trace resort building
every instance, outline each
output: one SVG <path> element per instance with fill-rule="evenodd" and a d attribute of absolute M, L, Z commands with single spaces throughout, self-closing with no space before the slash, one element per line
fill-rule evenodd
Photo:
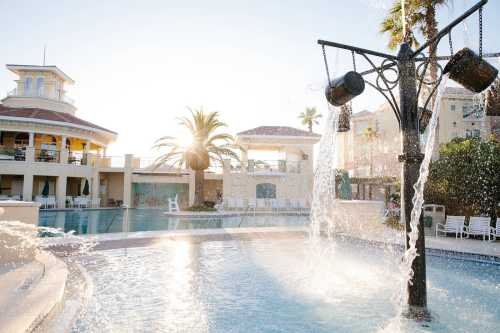
<path fill-rule="evenodd" d="M 87 207 L 116 206 L 123 204 L 132 207 L 166 207 L 169 198 L 177 197 L 181 208 L 190 205 L 194 200 L 194 171 L 165 168 L 154 168 L 154 158 L 140 158 L 129 154 L 121 157 L 111 157 L 106 154 L 107 146 L 117 139 L 117 133 L 77 117 L 74 102 L 66 96 L 65 86 L 75 82 L 57 66 L 7 65 L 7 69 L 17 75 L 16 86 L 0 103 L 0 198 L 22 199 L 28 201 L 35 200 L 42 195 L 53 199 L 49 207 L 60 208 L 76 205 Z M 312 191 L 313 173 L 313 145 L 319 141 L 319 135 L 288 127 L 272 126 L 263 126 L 237 134 L 238 144 L 245 148 L 238 163 L 225 160 L 224 165 L 212 167 L 205 172 L 205 197 L 207 201 L 217 201 L 222 197 L 251 201 L 261 198 L 270 198 L 305 201 Z M 74 199 L 81 199 L 85 201 L 75 203 Z"/>
<path fill-rule="evenodd" d="M 397 161 L 401 150 L 401 137 L 398 124 L 389 105 L 385 103 L 374 112 L 363 111 L 353 114 L 351 120 L 351 131 L 338 133 L 337 141 L 338 159 L 338 168 L 348 171 L 350 176 L 363 183 L 378 183 L 366 189 L 353 186 L 353 196 L 361 199 L 376 198 L 381 199 L 385 196 L 387 183 L 386 179 L 399 179 L 401 175 L 401 164 Z M 439 145 L 449 142 L 453 139 L 459 137 L 465 138 L 474 137 L 485 139 L 492 135 L 500 136 L 500 116 L 486 116 L 479 103 L 475 100 L 476 96 L 464 88 L 452 87 L 447 87 L 442 95 L 440 103 L 440 112 L 433 158 L 438 158 Z M 427 131 L 422 134 L 422 141 L 426 140 Z M 370 192 L 367 196 L 365 192 Z"/>

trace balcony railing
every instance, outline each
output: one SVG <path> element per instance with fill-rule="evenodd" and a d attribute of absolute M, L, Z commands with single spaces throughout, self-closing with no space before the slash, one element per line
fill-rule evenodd
<path fill-rule="evenodd" d="M 274 174 L 297 173 L 301 173 L 301 161 L 271 160 L 248 160 L 248 162 L 243 162 L 235 163 L 230 165 L 230 171 L 233 173 L 245 172 L 255 174 Z"/>
<path fill-rule="evenodd" d="M 26 157 L 26 155 L 25 148 L 5 147 L 0 147 L 0 160 L 24 161 L 25 161 Z"/>
<path fill-rule="evenodd" d="M 70 152 L 68 155 L 68 164 L 79 165 L 88 165 L 89 163 L 89 154 L 81 152 Z"/>
<path fill-rule="evenodd" d="M 35 161 L 38 162 L 55 163 L 59 163 L 60 161 L 60 151 L 56 150 L 42 149 L 35 149 Z"/>
<path fill-rule="evenodd" d="M 75 103 L 74 99 L 73 99 L 68 96 L 64 94 L 60 95 L 60 96 L 56 94 L 50 94 L 46 92 L 43 90 L 33 90 L 20 92 L 17 88 L 12 90 L 7 93 L 7 96 L 18 97 L 37 97 L 44 98 L 56 101 L 61 102 L 67 103 L 72 105 Z"/>

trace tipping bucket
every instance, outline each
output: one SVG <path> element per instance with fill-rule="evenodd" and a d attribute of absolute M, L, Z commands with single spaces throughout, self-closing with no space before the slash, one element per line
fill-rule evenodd
<path fill-rule="evenodd" d="M 443 70 L 443 74 L 449 73 L 450 78 L 460 84 L 465 88 L 476 93 L 479 93 L 486 89 L 494 81 L 498 74 L 498 70 L 486 61 L 480 57 L 469 48 L 464 48 L 456 53 L 447 64 Z"/>
<path fill-rule="evenodd" d="M 338 123 L 337 132 L 348 132 L 350 129 L 350 122 L 351 118 L 352 110 L 349 104 L 344 104 L 346 105 L 342 105 L 340 109 L 340 113 L 338 119 Z"/>
<path fill-rule="evenodd" d="M 326 88 L 325 94 L 327 99 L 329 103 L 335 106 L 339 106 L 343 105 L 362 93 L 365 87 L 365 83 L 362 77 L 359 73 L 353 71 L 349 71 L 343 76 L 332 81 Z"/>
<path fill-rule="evenodd" d="M 425 131 L 429 123 L 432 113 L 430 110 L 419 107 L 420 116 L 419 123 L 419 129 L 421 134 L 423 134 Z"/>

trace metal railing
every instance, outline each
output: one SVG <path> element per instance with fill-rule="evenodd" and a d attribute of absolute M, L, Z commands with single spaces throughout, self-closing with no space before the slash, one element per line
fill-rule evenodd
<path fill-rule="evenodd" d="M 256 174 L 261 173 L 272 174 L 295 173 L 301 173 L 301 161 L 271 160 L 248 160 L 247 162 L 243 162 L 231 163 L 230 168 L 230 173 L 237 173 L 244 172 Z"/>
<path fill-rule="evenodd" d="M 26 152 L 25 148 L 7 147 L 0 147 L 0 160 L 24 161 L 26 160 Z"/>
<path fill-rule="evenodd" d="M 35 160 L 36 162 L 55 163 L 59 163 L 60 161 L 60 151 L 56 150 L 42 149 L 35 149 Z"/>
<path fill-rule="evenodd" d="M 75 103 L 74 99 L 73 99 L 65 94 L 63 94 L 59 96 L 51 94 L 46 93 L 44 90 L 34 90 L 19 92 L 17 88 L 16 88 L 9 91 L 7 92 L 7 96 L 16 97 L 39 97 L 48 99 L 56 101 L 63 102 L 73 105 Z"/>
<path fill-rule="evenodd" d="M 89 164 L 89 160 L 90 154 L 82 152 L 69 152 L 68 157 L 68 164 L 79 165 L 80 165 L 84 166 Z"/>

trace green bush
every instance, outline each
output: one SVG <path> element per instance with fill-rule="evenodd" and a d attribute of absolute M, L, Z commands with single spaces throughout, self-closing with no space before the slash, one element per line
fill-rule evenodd
<path fill-rule="evenodd" d="M 440 158 L 431 163 L 428 180 L 425 187 L 424 196 L 427 203 L 446 205 L 447 215 L 463 215 L 467 216 L 483 214 L 495 217 L 495 208 L 500 201 L 500 154 L 500 143 L 493 138 L 483 141 L 476 139 L 468 139 L 458 138 L 440 147 Z"/>
<path fill-rule="evenodd" d="M 198 212 L 213 212 L 217 211 L 217 209 L 213 207 L 210 207 L 204 204 L 200 205 L 194 205 L 186 209 L 187 211 Z"/>

